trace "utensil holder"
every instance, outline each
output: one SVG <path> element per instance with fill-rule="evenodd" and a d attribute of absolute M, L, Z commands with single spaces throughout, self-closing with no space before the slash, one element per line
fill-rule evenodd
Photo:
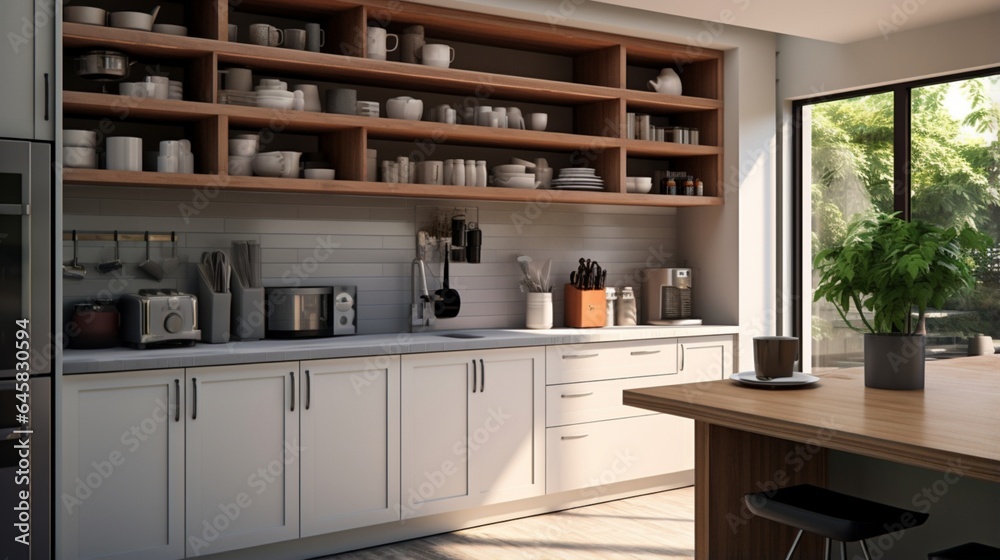
<path fill-rule="evenodd" d="M 253 288 L 247 287 L 245 282 L 234 267 L 231 279 L 232 312 L 231 319 L 231 334 L 233 338 L 243 341 L 252 341 L 264 339 L 265 334 L 265 300 L 263 287 Z"/>
<path fill-rule="evenodd" d="M 230 339 L 230 315 L 232 303 L 232 294 L 215 292 L 212 289 L 207 279 L 207 275 L 203 264 L 199 264 L 199 286 L 198 319 L 203 342 L 212 343 L 227 343 Z"/>
<path fill-rule="evenodd" d="M 530 292 L 527 294 L 526 307 L 526 328 L 531 329 L 550 329 L 553 325 L 553 319 L 552 294 L 549 292 Z"/>
<path fill-rule="evenodd" d="M 581 290 L 570 284 L 565 284 L 564 322 L 567 327 L 583 328 L 604 327 L 607 321 L 605 290 Z"/>

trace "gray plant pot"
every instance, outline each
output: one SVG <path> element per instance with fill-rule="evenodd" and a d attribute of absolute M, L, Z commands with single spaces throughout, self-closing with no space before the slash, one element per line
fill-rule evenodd
<path fill-rule="evenodd" d="M 887 334 L 864 334 L 864 350 L 865 386 L 871 388 L 895 390 L 920 390 L 924 388 L 925 352 L 926 340 L 924 335 Z"/>

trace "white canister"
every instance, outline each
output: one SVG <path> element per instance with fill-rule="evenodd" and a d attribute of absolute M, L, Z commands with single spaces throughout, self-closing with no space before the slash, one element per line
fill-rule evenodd
<path fill-rule="evenodd" d="M 451 183 L 450 184 L 458 186 L 465 186 L 466 182 L 466 165 L 464 159 L 456 159 L 454 162 L 454 169 Z"/>
<path fill-rule="evenodd" d="M 465 182 L 465 186 L 473 187 L 476 186 L 477 178 L 476 160 L 468 159 L 470 160 L 465 160 L 465 177 L 464 175 Z"/>
<path fill-rule="evenodd" d="M 526 307 L 526 328 L 531 329 L 550 329 L 553 325 L 553 317 L 552 294 L 548 292 L 530 292 L 527 294 Z"/>

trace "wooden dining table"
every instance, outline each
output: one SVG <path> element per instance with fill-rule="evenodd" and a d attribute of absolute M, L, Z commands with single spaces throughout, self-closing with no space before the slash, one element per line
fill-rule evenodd
<path fill-rule="evenodd" d="M 821 381 L 795 389 L 752 388 L 727 380 L 625 390 L 623 404 L 695 419 L 695 559 L 782 558 L 797 530 L 754 517 L 743 503 L 743 494 L 803 483 L 827 485 L 827 450 L 837 450 L 1000 483 L 1000 354 L 927 361 L 924 390 L 895 391 L 866 388 L 862 368 L 835 370 L 817 375 Z M 822 539 L 803 537 L 804 557 L 821 557 Z"/>

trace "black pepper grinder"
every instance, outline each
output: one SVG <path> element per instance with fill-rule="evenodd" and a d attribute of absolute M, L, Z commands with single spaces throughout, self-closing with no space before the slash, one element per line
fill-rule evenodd
<path fill-rule="evenodd" d="M 472 263 L 481 263 L 482 231 L 476 222 L 470 222 L 468 231 L 467 232 L 467 243 L 466 252 L 467 262 Z"/>

